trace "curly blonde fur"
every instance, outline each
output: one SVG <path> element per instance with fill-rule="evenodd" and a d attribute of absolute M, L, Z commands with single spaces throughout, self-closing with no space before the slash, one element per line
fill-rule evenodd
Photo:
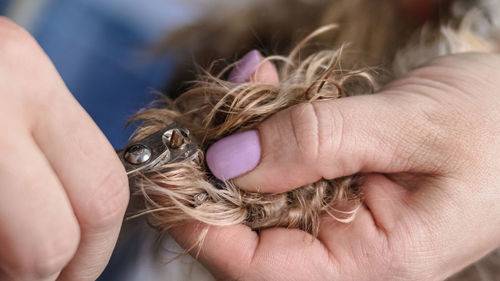
<path fill-rule="evenodd" d="M 360 195 L 357 189 L 358 177 L 348 177 L 331 180 L 323 179 L 286 193 L 278 194 L 267 194 L 240 190 L 230 181 L 223 182 L 215 179 L 205 167 L 203 153 L 210 144 L 228 135 L 254 128 L 265 119 L 279 111 L 297 104 L 318 100 L 335 99 L 357 94 L 365 94 L 373 91 L 375 84 L 369 70 L 351 70 L 342 68 L 341 60 L 343 48 L 316 52 L 301 61 L 298 55 L 302 47 L 317 35 L 336 27 L 332 25 L 319 29 L 308 37 L 287 57 L 268 57 L 281 63 L 280 86 L 255 82 L 239 84 L 230 83 L 221 78 L 229 68 L 216 76 L 207 74 L 189 90 L 174 101 L 165 98 L 154 107 L 140 113 L 133 119 L 143 121 L 133 140 L 139 140 L 173 122 L 178 122 L 190 130 L 193 136 L 200 145 L 199 158 L 189 162 L 169 164 L 156 168 L 136 178 L 134 183 L 140 190 L 146 199 L 146 206 L 151 212 L 154 226 L 165 229 L 187 220 L 193 219 L 212 225 L 230 225 L 242 223 L 254 229 L 277 227 L 299 228 L 314 235 L 318 234 L 320 217 L 327 214 L 342 222 L 348 222 L 352 220 L 360 203 Z"/>

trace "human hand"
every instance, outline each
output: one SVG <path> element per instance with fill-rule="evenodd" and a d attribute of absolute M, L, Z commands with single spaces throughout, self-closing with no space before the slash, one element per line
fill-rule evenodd
<path fill-rule="evenodd" d="M 363 186 L 364 202 L 352 224 L 342 224 L 327 216 L 322 219 L 317 240 L 301 230 L 277 228 L 263 230 L 257 233 L 245 226 L 211 227 L 199 253 L 199 260 L 220 280 L 441 280 L 473 262 L 500 245 L 500 110 L 500 96 L 497 92 L 500 79 L 500 56 L 495 54 L 464 54 L 440 58 L 394 82 L 377 94 L 301 104 L 282 111 L 262 123 L 258 128 L 258 152 L 238 145 L 246 142 L 237 137 L 238 143 L 232 143 L 232 150 L 248 151 L 244 159 L 232 157 L 226 148 L 211 148 L 214 152 L 207 156 L 207 163 L 219 178 L 234 178 L 238 187 L 265 192 L 283 192 L 323 178 L 329 179 L 359 173 L 365 174 Z M 187 249 L 196 244 L 199 224 L 192 222 L 172 230 L 171 234 Z M 222 161 L 229 161 L 226 170 L 215 167 Z M 224 140 L 231 143 L 232 135 Z"/>
<path fill-rule="evenodd" d="M 95 280 L 107 263 L 115 244 L 129 197 L 127 180 L 124 169 L 111 146 L 92 120 L 71 95 L 52 64 L 35 41 L 29 34 L 5 18 L 0 18 L 0 127 L 3 131 L 0 141 L 0 280 Z"/>

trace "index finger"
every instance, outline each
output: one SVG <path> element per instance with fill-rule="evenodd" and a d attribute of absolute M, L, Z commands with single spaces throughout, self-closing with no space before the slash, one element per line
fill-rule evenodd
<path fill-rule="evenodd" d="M 111 145 L 90 117 L 72 96 L 50 61 L 36 43 L 31 38 L 29 58 L 25 59 L 25 67 L 31 71 L 36 82 L 24 85 L 26 110 L 34 138 L 64 187 L 80 226 L 81 238 L 76 254 L 60 275 L 60 279 L 71 280 L 95 280 L 107 264 L 117 239 L 129 197 L 128 183 L 124 169 Z"/>

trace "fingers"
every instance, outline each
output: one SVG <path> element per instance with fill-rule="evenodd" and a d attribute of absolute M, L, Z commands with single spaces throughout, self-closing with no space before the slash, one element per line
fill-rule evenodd
<path fill-rule="evenodd" d="M 57 264 L 61 273 L 59 280 L 95 280 L 105 267 L 115 244 L 129 197 L 127 179 L 124 170 L 113 149 L 91 119 L 71 95 L 49 60 L 33 39 L 24 31 L 10 23 L 5 24 L 0 18 L 0 33 L 5 35 L 0 43 L 1 54 L 0 59 L 0 75 L 3 97 L 7 104 L 1 113 L 8 119 L 20 120 L 20 124 L 7 134 L 9 136 L 21 128 L 28 130 L 30 139 L 32 138 L 47 169 L 34 171 L 32 181 L 23 184 L 11 182 L 22 195 L 21 187 L 33 189 L 37 186 L 36 177 L 42 179 L 50 175 L 56 178 L 60 193 L 66 197 L 59 196 L 55 184 L 46 184 L 46 189 L 51 189 L 42 194 L 38 193 L 39 198 L 43 198 L 61 212 L 60 217 L 65 213 L 63 206 L 51 202 L 66 202 L 74 220 L 78 222 L 80 230 L 79 237 L 76 237 L 78 249 L 64 252 L 73 256 L 71 261 Z M 23 221 L 26 228 L 25 233 L 39 243 L 45 243 L 36 237 L 44 234 L 48 241 L 54 241 L 49 236 L 62 239 L 58 227 L 28 231 L 30 225 L 29 221 Z M 26 159 L 22 162 L 13 158 L 13 165 L 21 167 L 31 162 Z M 56 214 L 45 214 L 47 219 L 53 218 L 57 223 L 57 211 Z M 16 174 L 20 181 L 24 173 L 20 169 Z M 30 83 L 25 83 L 28 76 Z"/>
<path fill-rule="evenodd" d="M 234 137 L 246 142 L 244 145 L 239 145 L 240 150 L 232 150 L 232 143 L 239 142 L 234 139 L 230 142 L 222 141 L 208 150 L 206 158 L 213 174 L 220 178 L 226 179 L 235 177 L 255 167 L 259 160 L 260 156 L 260 147 L 258 142 L 258 138 L 255 132 L 248 132 Z M 235 63 L 235 66 L 229 75 L 228 81 L 235 83 L 253 82 L 266 83 L 276 85 L 279 81 L 278 73 L 276 68 L 272 62 L 265 60 L 257 50 L 252 50 L 241 59 Z M 217 154 L 225 158 L 226 159 L 217 159 Z M 248 135 L 253 135 L 253 137 L 245 137 Z M 221 151 L 225 155 L 222 156 Z M 253 157 L 248 157 L 249 154 Z"/>
<path fill-rule="evenodd" d="M 298 280 L 343 280 L 348 276 L 354 280 L 362 280 L 368 276 L 379 276 L 376 274 L 386 274 L 389 279 L 392 257 L 401 254 L 401 250 L 390 238 L 393 230 L 401 221 L 399 215 L 407 209 L 402 198 L 407 196 L 399 191 L 399 187 L 382 176 L 375 175 L 367 177 L 363 186 L 363 191 L 366 195 L 366 206 L 361 207 L 353 222 L 349 224 L 340 223 L 327 215 L 322 219 L 318 240 L 303 231 L 296 229 L 275 228 L 263 230 L 258 233 L 251 231 L 247 226 L 241 225 L 222 227 L 210 227 L 201 247 L 195 247 L 190 253 L 198 258 L 215 276 L 219 280 L 276 280 L 277 276 L 284 276 L 290 279 L 290 272 Z M 190 249 L 196 245 L 206 225 L 196 222 L 189 222 L 168 232 L 185 248 Z M 360 254 L 376 257 L 375 259 L 359 259 Z"/>
<path fill-rule="evenodd" d="M 91 119 L 68 92 L 61 80 L 57 76 L 54 80 L 54 86 L 48 100 L 37 104 L 41 113 L 34 121 L 33 128 L 33 135 L 65 189 L 81 228 L 81 238 L 77 253 L 61 274 L 60 280 L 94 280 L 104 269 L 115 245 L 129 198 L 128 184 L 124 169 L 110 144 Z"/>
<path fill-rule="evenodd" d="M 235 66 L 229 75 L 228 80 L 229 82 L 238 83 L 242 83 L 251 81 L 256 82 L 272 84 L 274 85 L 278 83 L 278 74 L 276 68 L 273 63 L 267 60 L 265 61 L 261 54 L 256 50 L 252 50 L 236 63 Z"/>
<path fill-rule="evenodd" d="M 360 171 L 375 172 L 400 172 L 408 162 L 400 154 L 407 155 L 415 151 L 399 151 L 397 142 L 406 141 L 408 137 L 398 136 L 409 131 L 404 126 L 416 118 L 409 112 L 405 112 L 397 105 L 379 96 L 374 99 L 370 97 L 359 97 L 330 102 L 318 102 L 300 105 L 280 112 L 259 126 L 258 130 L 245 132 L 225 138 L 217 142 L 208 149 L 206 158 L 208 166 L 213 174 L 220 179 L 226 180 L 235 178 L 236 184 L 245 189 L 269 192 L 282 192 L 322 178 L 332 178 L 352 174 Z M 254 50 L 245 55 L 236 65 L 229 77 L 230 81 L 237 83 L 248 81 L 265 81 L 278 82 L 277 71 L 271 62 L 262 63 L 263 59 L 259 52 Z M 372 157 L 367 162 L 366 156 Z M 392 138 L 392 143 L 386 142 Z"/>
<path fill-rule="evenodd" d="M 101 273 L 110 257 L 117 239 L 129 197 L 128 185 L 124 170 L 113 149 L 92 121 L 73 99 L 70 95 L 61 93 L 56 102 L 52 103 L 51 108 L 56 109 L 35 127 L 34 135 L 41 148 L 64 186 L 80 224 L 81 232 L 81 241 L 75 257 L 62 273 L 61 278 L 65 280 L 94 280 Z"/>
<path fill-rule="evenodd" d="M 72 210 L 70 203 L 60 182 L 42 153 L 33 141 L 28 131 L 18 132 L 19 124 L 14 123 L 10 120 L 2 120 L 1 127 L 8 130 L 9 134 L 3 136 L 0 145 L 0 153 L 2 157 L 0 164 L 0 187 L 1 191 L 0 202 L 0 271 L 7 276 L 1 280 L 55 280 L 60 271 L 71 259 L 76 251 L 79 241 L 79 229 L 78 222 Z"/>
<path fill-rule="evenodd" d="M 240 275 L 244 273 L 250 265 L 253 255 L 258 244 L 259 239 L 258 235 L 245 225 L 237 225 L 225 227 L 208 226 L 199 222 L 192 221 L 178 227 L 174 228 L 168 231 L 176 241 L 185 249 L 191 249 L 190 254 L 197 257 L 199 253 L 199 261 L 209 268 L 213 274 L 222 280 L 228 280 L 227 275 Z M 200 249 L 198 242 L 206 227 L 210 227 Z"/>
<path fill-rule="evenodd" d="M 350 280 L 390 280 L 395 275 L 391 275 L 390 269 L 393 253 L 388 244 L 388 239 L 385 233 L 378 228 L 370 212 L 366 207 L 362 206 L 359 210 L 354 220 L 350 224 L 341 223 L 326 215 L 322 218 L 320 230 L 318 238 L 325 247 L 330 253 L 331 259 L 340 265 L 341 277 L 337 280 L 344 280 L 348 275 Z"/>
<path fill-rule="evenodd" d="M 235 178 L 236 184 L 241 188 L 269 192 L 282 192 L 325 178 L 330 179 L 362 172 L 379 172 L 384 173 L 399 172 L 411 169 L 429 160 L 427 154 L 434 150 L 426 148 L 433 140 L 424 116 L 420 116 L 412 106 L 412 96 L 401 96 L 377 95 L 352 97 L 331 101 L 322 101 L 302 104 L 287 109 L 271 117 L 258 126 L 258 130 L 253 133 L 246 132 L 242 135 L 233 135 L 214 144 L 207 153 L 207 164 L 217 177 L 224 179 Z M 422 107 L 426 107 L 426 100 L 420 101 Z"/>
<path fill-rule="evenodd" d="M 376 226 L 389 237 L 404 217 L 410 203 L 411 190 L 408 189 L 398 184 L 384 175 L 374 174 L 363 176 L 362 185 L 363 202 L 367 209 L 370 213 Z"/>
<path fill-rule="evenodd" d="M 242 225 L 222 227 L 210 227 L 201 247 L 195 247 L 190 253 L 195 256 L 199 253 L 199 261 L 207 267 L 213 273 L 217 280 L 239 280 L 243 279 L 254 280 L 279 280 L 276 276 L 284 276 L 281 278 L 289 278 L 290 272 L 296 272 L 300 275 L 293 276 L 298 280 L 312 280 L 335 279 L 336 267 L 329 262 L 328 253 L 322 244 L 303 231 L 292 229 L 286 229 L 280 228 L 263 230 L 258 235 L 247 227 Z M 183 226 L 172 229 L 170 233 L 179 243 L 183 247 L 189 249 L 195 245 L 204 226 L 200 223 L 190 222 Z M 321 277 L 317 277 L 319 273 L 313 270 L 320 268 L 320 272 L 325 274 Z M 301 272 L 297 272 L 296 268 L 301 268 Z"/>

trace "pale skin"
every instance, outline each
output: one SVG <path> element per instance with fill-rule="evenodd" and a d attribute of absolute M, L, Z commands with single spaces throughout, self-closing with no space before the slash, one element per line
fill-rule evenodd
<path fill-rule="evenodd" d="M 317 240 L 299 230 L 278 228 L 265 230 L 257 233 L 242 225 L 227 227 L 211 227 L 198 259 L 220 280 L 442 280 L 500 246 L 500 98 L 498 92 L 500 56 L 496 54 L 462 54 L 438 59 L 393 82 L 378 94 L 303 104 L 284 110 L 265 121 L 258 127 L 262 148 L 261 161 L 254 170 L 234 180 L 242 188 L 264 192 L 283 192 L 323 178 L 332 178 L 359 173 L 366 175 L 362 188 L 365 201 L 355 220 L 349 224 L 342 224 L 327 216 L 323 218 Z M 189 223 L 170 233 L 184 246 L 191 246 L 196 242 L 198 223 Z M 270 62 L 265 62 L 249 80 L 276 83 L 275 69 Z"/>
<path fill-rule="evenodd" d="M 0 126 L 2 133 L 0 140 L 0 220 L 0 280 L 95 280 L 106 266 L 116 241 L 129 197 L 127 178 L 124 170 L 112 147 L 88 115 L 75 100 L 49 60 L 35 41 L 28 33 L 5 18 L 0 18 Z"/>
<path fill-rule="evenodd" d="M 367 174 L 363 187 L 365 202 L 354 222 L 345 226 L 325 216 L 318 239 L 298 230 L 271 229 L 256 233 L 242 225 L 210 229 L 198 259 L 220 280 L 440 280 L 479 258 L 500 245 L 500 118 L 500 97 L 497 93 L 500 81 L 500 57 L 495 54 L 467 54 L 438 59 L 387 86 L 382 92 L 374 95 L 300 105 L 280 112 L 260 125 L 259 132 L 263 148 L 263 159 L 256 169 L 235 180 L 242 188 L 271 192 L 286 191 L 322 177 L 331 178 L 361 172 Z M 113 249 L 128 201 L 128 186 L 124 171 L 111 146 L 90 118 L 73 98 L 47 57 L 29 34 L 5 19 L 0 19 L 0 123 L 4 133 L 0 139 L 0 191 L 0 280 L 94 280 L 103 270 Z M 194 222 L 170 232 L 183 246 L 190 247 L 198 236 Z M 274 66 L 266 64 L 252 79 L 269 83 L 277 83 Z"/>

